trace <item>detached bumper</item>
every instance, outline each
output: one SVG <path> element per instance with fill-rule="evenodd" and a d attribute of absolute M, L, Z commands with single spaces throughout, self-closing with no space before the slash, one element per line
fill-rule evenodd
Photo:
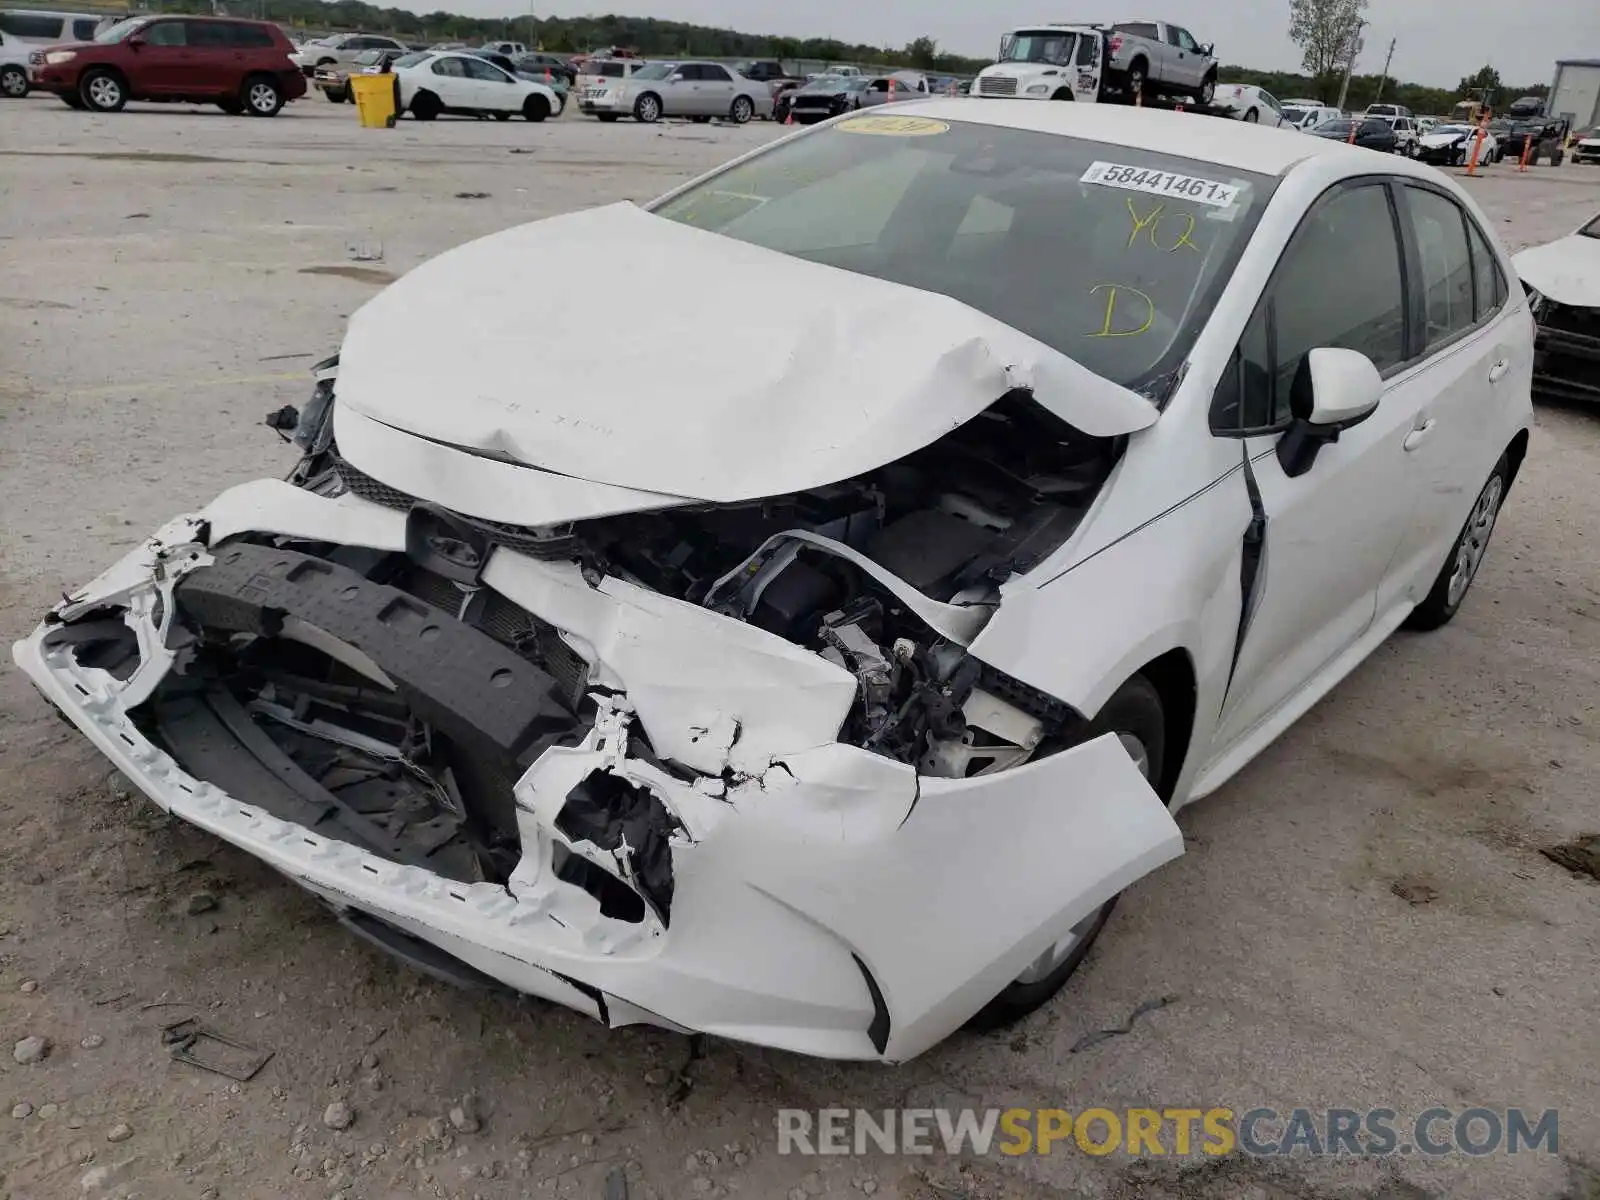
<path fill-rule="evenodd" d="M 574 572 L 498 548 L 484 582 L 595 653 L 594 672 L 610 684 L 581 740 L 542 751 L 512 787 L 521 858 L 506 883 L 461 883 L 274 815 L 254 795 L 230 794 L 151 741 L 147 702 L 181 670 L 184 622 L 239 629 L 257 610 L 300 625 L 307 643 L 338 644 L 406 691 L 405 672 L 434 653 L 430 679 L 473 666 L 467 629 L 428 633 L 434 610 L 409 615 L 381 606 L 369 635 L 342 606 L 376 603 L 358 587 L 297 591 L 313 575 L 303 556 L 252 546 L 251 577 L 229 582 L 230 537 L 249 530 L 398 554 L 405 549 L 407 515 L 349 496 L 326 500 L 274 480 L 227 491 L 202 514 L 176 520 L 62 605 L 13 654 L 40 690 L 155 804 L 249 852 L 326 901 L 358 929 L 375 921 L 501 983 L 587 1013 L 611 1026 L 645 1022 L 833 1058 L 907 1060 L 952 1033 L 1061 934 L 1116 892 L 1183 851 L 1178 828 L 1112 736 L 994 776 L 920 780 L 907 765 L 805 732 L 833 702 L 828 678 L 795 646 L 738 622 L 610 580 L 591 588 Z M 573 796 L 599 776 L 671 813 L 672 899 L 629 921 L 608 915 L 592 893 L 551 870 L 557 847 L 629 880 L 629 843 L 610 853 L 562 818 Z M 676 721 L 690 759 L 726 725 L 738 745 L 770 748 L 738 771 L 671 771 L 629 748 L 629 730 L 644 727 L 657 754 L 672 743 Z M 134 636 L 138 652 L 105 669 L 64 633 L 76 622 L 114 628 L 117 613 Z M 511 718 L 492 710 L 471 716 L 488 731 Z M 185 580 L 198 582 L 212 609 L 184 597 Z"/>

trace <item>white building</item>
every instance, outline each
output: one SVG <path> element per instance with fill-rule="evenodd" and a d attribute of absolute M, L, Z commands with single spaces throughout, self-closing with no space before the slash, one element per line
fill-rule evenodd
<path fill-rule="evenodd" d="M 1550 116 L 1569 118 L 1573 130 L 1588 129 L 1600 124 L 1600 59 L 1559 60 L 1555 66 L 1555 74 L 1546 111 Z"/>

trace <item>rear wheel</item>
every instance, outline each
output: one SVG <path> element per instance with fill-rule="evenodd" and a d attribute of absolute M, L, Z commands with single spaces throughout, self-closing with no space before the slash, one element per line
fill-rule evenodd
<path fill-rule="evenodd" d="M 1146 65 L 1142 60 L 1138 60 L 1130 68 L 1127 75 L 1127 90 L 1130 97 L 1136 99 L 1140 97 L 1145 88 L 1146 76 Z"/>
<path fill-rule="evenodd" d="M 277 81 L 265 76 L 255 76 L 246 80 L 243 89 L 243 98 L 245 109 L 251 117 L 269 117 L 276 116 L 285 103 L 281 88 Z"/>
<path fill-rule="evenodd" d="M 93 69 L 85 74 L 80 83 L 79 94 L 85 106 L 94 111 L 110 113 L 122 110 L 128 98 L 126 85 L 121 76 L 107 69 Z"/>
<path fill-rule="evenodd" d="M 14 64 L 8 64 L 0 68 L 0 93 L 9 98 L 22 98 L 26 96 L 30 87 L 26 72 L 22 67 Z"/>
<path fill-rule="evenodd" d="M 1110 917 L 1120 893 L 1078 922 L 1028 966 L 1026 970 L 972 1018 L 971 1025 L 978 1029 L 993 1029 L 1020 1019 L 1047 1002 L 1079 967 Z M 1163 776 L 1165 752 L 1165 718 L 1160 696 L 1153 684 L 1143 675 L 1135 675 L 1120 687 L 1092 721 L 1064 736 L 1052 749 L 1066 750 L 1113 732 L 1147 781 L 1158 790 Z"/>
<path fill-rule="evenodd" d="M 1481 565 L 1509 483 L 1510 470 L 1508 460 L 1502 455 L 1481 491 L 1471 511 L 1427 597 L 1409 614 L 1405 622 L 1406 628 L 1422 631 L 1437 629 L 1451 620 L 1459 609 Z"/>
<path fill-rule="evenodd" d="M 523 118 L 530 122 L 542 122 L 550 116 L 550 105 L 543 95 L 531 94 L 525 99 L 522 110 Z"/>

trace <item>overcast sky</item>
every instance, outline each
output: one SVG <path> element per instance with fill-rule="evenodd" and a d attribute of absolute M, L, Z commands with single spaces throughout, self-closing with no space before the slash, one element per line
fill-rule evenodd
<path fill-rule="evenodd" d="M 1288 0 L 1161 0 L 1144 10 L 1104 3 L 1056 5 L 1044 0 L 865 0 L 620 0 L 602 8 L 590 0 L 533 0 L 535 16 L 579 16 L 609 11 L 732 28 L 751 33 L 838 38 L 844 42 L 899 46 L 924 33 L 935 38 L 944 49 L 973 56 L 993 55 L 1001 33 L 1013 24 L 1037 21 L 1109 20 L 1137 16 L 1164 17 L 1187 27 L 1202 41 L 1214 41 L 1223 61 L 1266 69 L 1299 69 L 1301 55 L 1287 37 Z M 1397 40 L 1392 73 L 1403 80 L 1450 87 L 1488 60 L 1513 86 L 1551 81 L 1554 55 L 1600 58 L 1600 0 L 1538 0 L 1524 8 L 1509 0 L 1373 0 L 1368 13 L 1367 47 L 1357 63 L 1357 73 L 1378 72 L 1391 37 Z M 394 0 L 418 12 L 444 8 L 479 16 L 527 15 L 513 0 Z"/>

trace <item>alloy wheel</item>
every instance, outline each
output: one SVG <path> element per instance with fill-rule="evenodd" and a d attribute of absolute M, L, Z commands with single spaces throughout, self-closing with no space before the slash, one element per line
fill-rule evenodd
<path fill-rule="evenodd" d="M 1461 601 L 1482 563 L 1504 494 L 1504 481 L 1499 473 L 1491 477 L 1478 498 L 1462 534 L 1447 592 L 1448 605 L 1453 608 Z"/>
<path fill-rule="evenodd" d="M 276 90 L 271 85 L 264 82 L 257 82 L 249 89 L 248 100 L 253 109 L 261 113 L 269 113 L 275 111 L 277 105 L 278 97 Z"/>
<path fill-rule="evenodd" d="M 122 101 L 122 89 L 115 79 L 107 75 L 101 75 L 91 81 L 88 88 L 89 98 L 96 108 L 109 109 L 116 107 Z"/>

